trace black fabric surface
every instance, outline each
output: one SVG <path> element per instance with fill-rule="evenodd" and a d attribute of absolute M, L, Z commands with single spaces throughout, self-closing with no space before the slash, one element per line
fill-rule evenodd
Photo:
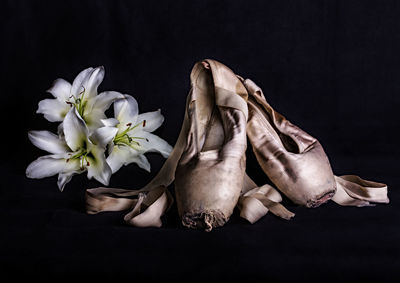
<path fill-rule="evenodd" d="M 65 279 L 71 277 L 94 277 L 98 279 L 128 278 L 132 281 L 146 279 L 178 279 L 208 281 L 213 279 L 296 280 L 342 280 L 346 279 L 397 280 L 399 273 L 400 200 L 399 149 L 398 142 L 400 94 L 400 1 L 140 1 L 2 1 L 0 12 L 1 44 L 0 63 L 2 131 L 0 168 L 2 173 L 0 197 L 0 269 L 2 275 Z M 71 82 L 84 67 L 104 65 L 107 74 L 99 90 L 114 90 L 133 95 L 139 103 L 140 113 L 160 109 L 166 118 L 163 126 L 155 132 L 173 146 L 178 135 L 184 112 L 185 99 L 190 87 L 189 74 L 194 63 L 206 57 L 221 61 L 245 78 L 250 78 L 263 88 L 271 105 L 291 121 L 319 139 L 329 157 L 335 174 L 357 174 L 363 178 L 388 183 L 391 204 L 362 208 L 341 207 L 332 202 L 315 209 L 298 208 L 285 198 L 284 202 L 297 216 L 288 222 L 268 214 L 253 226 L 239 218 L 237 210 L 226 225 L 209 233 L 190 230 L 181 226 L 175 204 L 163 219 L 163 228 L 134 228 L 123 223 L 123 212 L 89 215 L 85 213 L 84 190 L 101 185 L 83 175 L 75 176 L 62 193 L 57 190 L 56 177 L 34 180 L 25 177 L 25 170 L 29 163 L 45 153 L 34 147 L 27 138 L 27 130 L 56 130 L 56 125 L 35 114 L 39 100 L 52 97 L 46 91 L 54 79 L 61 77 Z M 112 176 L 110 186 L 136 189 L 146 184 L 162 166 L 164 159 L 158 154 L 147 154 L 152 166 L 150 175 L 132 163 Z M 246 171 L 259 184 L 269 182 L 258 166 L 249 146 Z"/>

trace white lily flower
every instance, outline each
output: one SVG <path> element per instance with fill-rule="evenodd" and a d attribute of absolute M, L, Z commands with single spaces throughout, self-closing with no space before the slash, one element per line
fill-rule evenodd
<path fill-rule="evenodd" d="M 135 99 L 129 95 L 125 95 L 124 98 L 114 101 L 114 112 L 115 118 L 102 120 L 105 127 L 97 129 L 94 134 L 99 139 L 110 140 L 109 147 L 109 154 L 107 162 L 111 168 L 113 173 L 119 170 L 123 165 L 127 165 L 131 163 L 137 163 L 138 166 L 150 172 L 150 163 L 144 155 L 147 152 L 160 152 L 166 159 L 172 151 L 172 148 L 166 141 L 151 133 L 162 125 L 164 118 L 160 111 L 149 112 L 138 115 L 138 105 Z"/>
<path fill-rule="evenodd" d="M 89 179 L 93 178 L 107 186 L 112 173 L 104 154 L 106 144 L 111 140 L 104 140 L 100 141 L 96 139 L 96 136 L 89 137 L 89 131 L 85 123 L 78 113 L 76 108 L 72 107 L 68 112 L 65 117 L 62 128 L 64 135 L 58 136 L 47 131 L 29 131 L 29 138 L 34 145 L 41 149 L 51 153 L 51 155 L 42 156 L 35 160 L 27 167 L 26 172 L 27 177 L 37 179 L 52 176 L 58 174 L 58 188 L 62 191 L 67 183 L 71 180 L 72 176 L 87 171 L 87 176 Z"/>
<path fill-rule="evenodd" d="M 37 113 L 42 113 L 46 119 L 52 122 L 61 122 L 72 107 L 75 106 L 79 114 L 86 123 L 90 131 L 102 126 L 101 119 L 105 119 L 106 117 L 104 113 L 110 106 L 114 100 L 122 97 L 118 92 L 110 91 L 103 92 L 97 95 L 97 88 L 103 80 L 105 72 L 103 67 L 98 67 L 96 68 L 88 68 L 79 73 L 77 77 L 73 81 L 72 85 L 68 82 L 62 79 L 57 79 L 48 91 L 50 93 L 56 98 L 52 99 L 45 99 L 39 102 Z"/>

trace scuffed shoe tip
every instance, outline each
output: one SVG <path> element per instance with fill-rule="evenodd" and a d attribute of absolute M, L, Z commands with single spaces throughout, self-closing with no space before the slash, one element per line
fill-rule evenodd
<path fill-rule="evenodd" d="M 326 193 L 321 196 L 314 199 L 308 200 L 306 206 L 306 207 L 311 208 L 316 208 L 325 203 L 329 201 L 334 196 L 335 192 L 335 190 L 333 190 Z"/>
<path fill-rule="evenodd" d="M 222 226 L 229 220 L 220 210 L 203 210 L 205 211 L 188 212 L 184 213 L 182 217 L 182 224 L 189 228 L 198 229 L 202 229 L 207 232 L 210 232 L 214 228 Z"/>

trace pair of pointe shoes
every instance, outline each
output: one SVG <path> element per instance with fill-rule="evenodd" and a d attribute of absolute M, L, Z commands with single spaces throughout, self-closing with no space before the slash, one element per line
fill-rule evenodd
<path fill-rule="evenodd" d="M 246 174 L 246 150 L 248 137 L 258 162 L 265 173 L 278 189 L 296 204 L 315 208 L 331 199 L 340 205 L 365 206 L 371 202 L 388 203 L 387 188 L 385 184 L 367 181 L 353 175 L 334 176 L 329 161 L 320 143 L 314 138 L 288 121 L 268 104 L 261 89 L 253 82 L 236 75 L 226 66 L 214 60 L 205 60 L 194 65 L 191 75 L 191 89 L 187 99 L 185 115 L 181 131 L 173 151 L 158 174 L 150 183 L 140 190 L 129 190 L 106 188 L 87 189 L 87 211 L 92 214 L 103 211 L 131 210 L 125 217 L 126 222 L 135 226 L 153 226 L 160 227 L 162 223 L 160 218 L 170 206 L 173 200 L 167 188 L 174 181 L 178 209 L 183 225 L 208 231 L 225 224 L 237 205 L 241 216 L 253 224 L 269 211 L 282 218 L 289 219 L 295 215 L 280 204 L 282 199 L 280 193 L 269 185 L 258 187 Z"/>

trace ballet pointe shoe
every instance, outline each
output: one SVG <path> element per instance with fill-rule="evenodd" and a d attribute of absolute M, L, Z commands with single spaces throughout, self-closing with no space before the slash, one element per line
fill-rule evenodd
<path fill-rule="evenodd" d="M 301 205 L 308 207 L 317 207 L 331 199 L 334 195 L 336 191 L 336 182 L 328 159 L 320 143 L 316 139 L 288 121 L 268 104 L 261 89 L 251 80 L 247 79 L 243 81 L 249 93 L 248 105 L 249 111 L 249 117 L 247 127 L 247 134 L 257 159 L 264 172 L 283 194 L 284 194 L 295 203 Z"/>
<path fill-rule="evenodd" d="M 355 175 L 337 176 L 333 174 L 329 161 L 319 141 L 288 121 L 268 104 L 261 89 L 252 81 L 241 79 L 249 92 L 248 106 L 249 114 L 247 133 L 258 161 L 265 173 L 278 188 L 283 193 L 295 203 L 309 207 L 316 207 L 331 199 L 338 204 L 344 206 L 371 206 L 375 203 L 389 203 L 387 184 L 365 180 Z"/>
<path fill-rule="evenodd" d="M 205 60 L 195 64 L 191 73 L 191 89 L 189 95 L 187 112 L 189 119 L 189 130 L 187 138 L 187 145 L 177 166 L 175 177 L 175 191 L 178 210 L 184 226 L 209 231 L 226 223 L 231 215 L 238 201 L 244 181 L 247 141 L 246 136 L 247 110 L 247 91 L 243 84 L 229 68 L 215 60 Z"/>

